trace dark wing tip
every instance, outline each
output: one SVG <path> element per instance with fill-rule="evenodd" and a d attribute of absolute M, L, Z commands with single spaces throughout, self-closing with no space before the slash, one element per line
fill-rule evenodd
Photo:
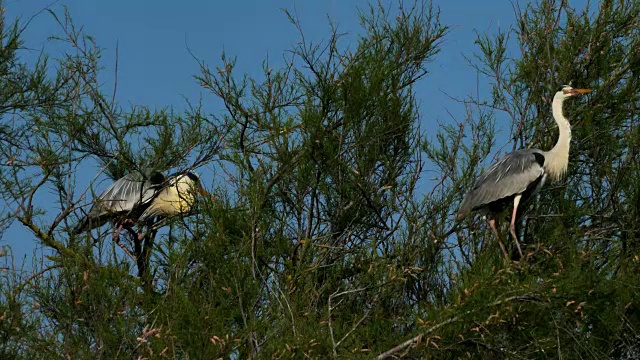
<path fill-rule="evenodd" d="M 89 220 L 89 218 L 85 216 L 85 217 L 80 220 L 73 228 L 72 230 L 72 234 L 77 235 L 82 233 L 88 230 Z"/>
<path fill-rule="evenodd" d="M 456 220 L 461 220 L 469 216 L 473 210 L 468 203 L 469 202 L 463 201 L 456 215 Z"/>
<path fill-rule="evenodd" d="M 84 232 L 83 227 L 81 223 L 79 223 L 72 229 L 71 233 L 74 235 L 78 235 Z"/>
<path fill-rule="evenodd" d="M 470 202 L 472 194 L 472 192 L 467 194 L 466 194 L 461 203 L 458 211 L 456 215 L 456 220 L 460 220 L 468 216 L 471 212 Z"/>

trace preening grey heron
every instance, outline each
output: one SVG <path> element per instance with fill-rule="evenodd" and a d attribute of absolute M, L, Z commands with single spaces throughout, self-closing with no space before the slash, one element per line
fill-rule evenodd
<path fill-rule="evenodd" d="M 577 89 L 564 85 L 554 96 L 552 104 L 552 113 L 559 129 L 559 136 L 556 144 L 550 151 L 544 151 L 537 149 L 524 149 L 515 151 L 506 155 L 502 159 L 491 166 L 477 179 L 474 186 L 465 196 L 460 206 L 457 217 L 461 219 L 469 215 L 472 211 L 480 210 L 488 215 L 489 224 L 498 240 L 502 252 L 508 260 L 509 256 L 496 228 L 496 216 L 513 204 L 509 229 L 521 258 L 523 254 L 516 234 L 515 227 L 516 217 L 519 204 L 532 197 L 544 184 L 548 176 L 553 180 L 558 180 L 567 172 L 571 135 L 571 129 L 569 121 L 563 114 L 563 104 L 565 100 L 573 96 L 590 92 L 590 89 Z"/>
<path fill-rule="evenodd" d="M 154 217 L 161 216 L 170 216 L 180 214 L 188 214 L 191 210 L 195 200 L 195 194 L 199 193 L 210 196 L 201 185 L 198 176 L 191 172 L 181 173 L 171 176 L 167 180 L 161 173 L 153 172 L 147 176 L 139 172 L 132 172 L 116 181 L 96 199 L 90 211 L 78 223 L 72 231 L 75 235 L 103 225 L 110 221 L 119 226 L 115 237 L 118 236 L 123 226 L 129 226 L 139 223 L 144 223 Z"/>
<path fill-rule="evenodd" d="M 170 177 L 165 186 L 158 191 L 153 199 L 141 215 L 139 221 L 146 221 L 151 218 L 158 216 L 171 216 L 181 214 L 188 214 L 191 210 L 195 201 L 195 195 L 199 193 L 203 195 L 210 196 L 201 186 L 199 177 L 195 174 L 191 172 L 187 172 Z"/>

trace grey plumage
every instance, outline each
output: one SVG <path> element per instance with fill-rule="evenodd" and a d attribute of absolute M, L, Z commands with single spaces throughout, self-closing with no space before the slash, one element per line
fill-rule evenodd
<path fill-rule="evenodd" d="M 499 161 L 487 169 L 477 180 L 474 186 L 466 195 L 458 212 L 458 218 L 466 217 L 473 211 L 487 207 L 488 211 L 498 212 L 510 202 L 516 194 L 524 194 L 523 200 L 533 195 L 544 183 L 546 176 L 544 168 L 545 156 L 543 151 L 536 149 L 524 149 L 507 154 Z"/>
<path fill-rule="evenodd" d="M 141 173 L 136 171 L 129 174 L 119 179 L 107 188 L 95 201 L 91 209 L 78 223 L 73 230 L 73 234 L 78 234 L 92 229 L 101 226 L 110 221 L 120 222 L 126 219 L 132 220 L 135 222 L 151 203 L 163 186 L 165 179 L 164 175 L 158 172 L 152 172 L 146 176 Z"/>
<path fill-rule="evenodd" d="M 552 103 L 552 113 L 559 129 L 558 143 L 549 151 L 544 151 L 536 149 L 525 149 L 516 151 L 507 155 L 489 168 L 477 180 L 474 186 L 465 196 L 458 211 L 457 218 L 462 219 L 475 210 L 481 210 L 488 213 L 489 224 L 497 238 L 504 256 L 508 259 L 508 253 L 500 238 L 496 224 L 496 214 L 501 212 L 511 205 L 513 206 L 509 231 L 522 258 L 523 254 L 516 233 L 515 226 L 518 207 L 521 201 L 525 201 L 538 191 L 544 183 L 547 177 L 556 180 L 560 179 L 567 170 L 571 136 L 571 129 L 569 121 L 564 117 L 562 108 L 565 100 L 573 96 L 590 92 L 590 89 L 575 89 L 564 84 L 554 96 Z"/>
<path fill-rule="evenodd" d="M 198 176 L 191 172 L 180 173 L 170 176 L 166 179 L 161 173 L 153 172 L 147 176 L 139 172 L 133 172 L 118 180 L 96 199 L 93 206 L 89 212 L 73 229 L 73 233 L 78 234 L 103 225 L 112 220 L 116 225 L 120 225 L 115 236 L 117 237 L 124 225 L 144 224 L 156 217 L 167 217 L 177 215 L 186 215 L 191 212 L 197 193 L 212 197 L 202 188 Z"/>

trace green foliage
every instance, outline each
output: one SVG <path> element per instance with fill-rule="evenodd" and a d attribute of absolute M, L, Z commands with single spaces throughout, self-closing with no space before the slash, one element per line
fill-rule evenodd
<path fill-rule="evenodd" d="M 634 80 L 638 62 L 638 31 L 640 6 L 635 1 L 606 1 L 593 8 L 575 9 L 564 2 L 542 1 L 516 10 L 517 26 L 505 32 L 478 36 L 479 52 L 470 63 L 489 80 L 491 91 L 487 99 L 469 98 L 470 108 L 476 112 L 481 126 L 504 116 L 513 121 L 511 132 L 513 149 L 527 147 L 551 148 L 556 139 L 550 103 L 557 86 L 563 83 L 595 89 L 591 96 L 565 104 L 565 112 L 572 124 L 573 137 L 569 173 L 564 181 L 547 185 L 537 200 L 532 201 L 522 222 L 520 233 L 527 249 L 527 261 L 505 268 L 496 260 L 495 241 L 478 221 L 467 223 L 454 232 L 460 254 L 456 258 L 450 289 L 442 316 L 434 316 L 425 332 L 438 347 L 416 347 L 434 357 L 453 358 L 461 357 L 512 358 L 554 357 L 565 358 L 633 358 L 638 355 L 637 278 L 638 258 L 633 249 L 639 239 L 636 227 L 638 181 L 634 174 L 638 171 L 637 126 L 638 83 Z M 428 157 L 444 173 L 460 169 L 453 178 L 468 184 L 473 178 L 466 175 L 482 170 L 477 161 L 489 153 L 477 145 L 495 141 L 492 135 L 471 126 L 471 144 L 461 139 L 468 131 L 442 133 L 438 151 Z M 458 193 L 454 186 L 442 190 Z M 452 214 L 456 209 L 455 203 L 447 211 Z M 460 156 L 459 147 L 465 149 L 465 156 Z"/>
<path fill-rule="evenodd" d="M 603 1 L 598 8 L 574 9 L 564 2 L 542 1 L 516 10 L 516 27 L 494 34 L 478 34 L 476 54 L 468 60 L 491 86 L 486 98 L 468 97 L 462 121 L 442 125 L 420 116 L 413 86 L 424 77 L 448 30 L 431 4 L 416 2 L 411 7 L 374 5 L 361 12 L 361 36 L 355 41 L 334 27 L 328 40 L 313 44 L 306 39 L 296 18 L 285 12 L 302 40 L 286 56 L 283 68 L 273 68 L 265 60 L 260 78 L 236 73 L 235 60 L 224 53 L 217 68 L 201 62 L 197 83 L 223 102 L 223 116 L 204 115 L 201 104 L 188 104 L 184 113 L 135 105 L 125 109 L 101 85 L 101 52 L 94 40 L 75 27 L 68 13 L 51 13 L 61 33 L 51 38 L 67 46 L 65 54 L 50 61 L 44 53 L 31 65 L 20 59 L 20 26 L 0 23 L 0 193 L 3 199 L 0 227 L 20 226 L 42 250 L 29 268 L 15 268 L 9 247 L 0 247 L 0 358 L 325 358 L 329 357 L 528 358 L 633 358 L 639 355 L 638 268 L 640 197 L 638 93 L 640 6 L 636 1 Z M 574 127 L 570 170 L 566 180 L 549 185 L 532 201 L 520 227 L 527 256 L 518 263 L 504 264 L 495 241 L 480 219 L 454 220 L 460 198 L 501 144 L 494 136 L 497 119 L 510 118 L 512 147 L 550 147 L 555 139 L 549 100 L 560 83 L 596 89 L 592 94 L 565 107 Z M 122 232 L 117 242 L 110 224 L 78 236 L 69 232 L 98 190 L 98 179 L 117 179 L 133 170 L 196 170 L 214 174 L 214 201 L 200 199 L 192 216 L 164 220 L 161 230 L 139 224 Z M 89 183 L 77 170 L 95 164 L 102 169 Z"/>

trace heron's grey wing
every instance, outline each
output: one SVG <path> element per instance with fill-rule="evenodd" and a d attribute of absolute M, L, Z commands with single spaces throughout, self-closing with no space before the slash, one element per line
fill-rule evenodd
<path fill-rule="evenodd" d="M 143 181 L 143 175 L 137 172 L 132 172 L 114 182 L 99 196 L 98 196 L 90 210 L 76 225 L 73 230 L 73 233 L 78 234 L 102 225 L 106 223 L 111 219 L 111 215 L 132 209 L 135 204 L 135 194 L 141 192 Z"/>
<path fill-rule="evenodd" d="M 88 215 L 100 216 L 107 213 L 112 213 L 127 212 L 132 210 L 140 203 L 142 198 L 145 180 L 141 173 L 137 172 L 133 172 L 119 179 L 107 188 L 97 199 Z"/>
<path fill-rule="evenodd" d="M 102 225 L 109 221 L 112 217 L 111 215 L 134 212 L 145 205 L 149 204 L 161 188 L 166 178 L 161 173 L 153 172 L 146 178 L 141 172 L 133 172 L 121 178 L 112 184 L 97 198 L 88 214 L 78 222 L 73 231 L 77 234 L 82 232 Z"/>
<path fill-rule="evenodd" d="M 460 207 L 459 216 L 465 216 L 472 211 L 483 206 L 506 197 L 525 192 L 529 187 L 541 178 L 544 174 L 544 155 L 541 151 L 533 149 L 523 149 L 508 154 L 499 161 L 487 169 L 477 180 L 473 188 L 465 197 Z"/>

